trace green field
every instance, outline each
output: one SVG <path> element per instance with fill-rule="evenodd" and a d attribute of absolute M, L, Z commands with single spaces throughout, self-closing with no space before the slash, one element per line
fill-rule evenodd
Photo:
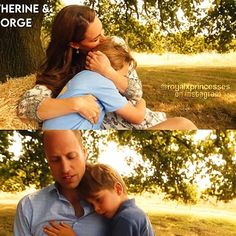
<path fill-rule="evenodd" d="M 187 214 L 183 212 L 180 214 L 165 212 L 161 211 L 159 214 L 157 208 L 156 213 L 148 213 L 150 219 L 157 236 L 170 236 L 174 235 L 193 236 L 231 236 L 236 235 L 236 220 L 227 219 L 225 216 L 221 218 L 220 216 L 208 216 L 202 215 L 201 217 Z M 15 213 L 15 205 L 8 204 L 6 205 L 0 205 L 0 236 L 12 236 L 13 234 L 12 226 Z"/>
<path fill-rule="evenodd" d="M 15 213 L 15 207 L 17 206 L 10 204 L 0 204 L 0 236 L 12 236 L 13 234 L 13 221 Z"/>
<path fill-rule="evenodd" d="M 164 201 L 160 196 L 150 195 L 147 194 L 143 196 L 137 195 L 135 197 L 137 205 L 143 209 L 148 215 L 150 219 L 157 236 L 230 236 L 236 236 L 236 200 L 226 204 L 220 202 L 216 205 L 211 203 L 202 203 L 195 206 L 181 204 L 177 202 L 169 201 Z M 0 196 L 0 236 L 13 236 L 13 221 L 16 207 L 16 203 L 23 195 L 18 195 L 14 201 L 14 196 L 9 194 L 4 196 Z M 9 203 L 7 203 L 7 198 L 9 199 Z"/>
<path fill-rule="evenodd" d="M 218 67 L 199 67 L 195 65 L 187 66 L 174 66 L 156 65 L 154 66 L 138 66 L 137 71 L 143 84 L 143 96 L 147 103 L 147 107 L 153 110 L 166 112 L 168 118 L 179 116 L 185 117 L 194 122 L 199 129 L 236 129 L 236 66 L 230 67 L 216 66 Z M 0 89 L 5 99 L 1 99 L 1 105 L 3 109 L 2 114 L 0 114 L 0 126 L 6 129 L 24 129 L 28 127 L 35 128 L 35 125 L 29 124 L 23 124 L 18 118 L 15 110 L 18 100 L 25 89 L 29 89 L 34 83 L 34 75 L 27 77 L 22 77 L 17 80 L 13 79 L 4 84 L 0 85 Z M 14 99 L 10 94 L 15 94 Z M 189 90 L 191 85 L 192 91 Z"/>
<path fill-rule="evenodd" d="M 229 220 L 222 219 L 218 218 L 202 217 L 197 217 L 186 215 L 180 215 L 172 214 L 170 215 L 166 214 L 161 215 L 149 215 L 151 221 L 155 230 L 157 236 L 171 236 L 175 235 L 182 236 L 236 236 L 236 222 Z"/>
<path fill-rule="evenodd" d="M 144 97 L 147 102 L 147 107 L 153 110 L 166 112 L 168 117 L 183 116 L 193 121 L 199 129 L 236 129 L 236 67 L 208 67 L 188 66 L 182 67 L 168 66 L 142 67 L 140 66 L 136 69 L 143 84 Z M 194 86 L 190 92 L 189 86 Z M 178 86 L 180 86 L 178 92 Z"/>

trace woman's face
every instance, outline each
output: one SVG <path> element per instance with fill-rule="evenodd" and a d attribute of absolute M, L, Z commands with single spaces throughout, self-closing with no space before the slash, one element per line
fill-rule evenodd
<path fill-rule="evenodd" d="M 90 23 L 85 34 L 85 39 L 80 42 L 79 43 L 79 48 L 86 51 L 89 51 L 99 45 L 101 41 L 105 39 L 103 27 L 101 22 L 97 16 L 96 15 L 94 21 Z"/>

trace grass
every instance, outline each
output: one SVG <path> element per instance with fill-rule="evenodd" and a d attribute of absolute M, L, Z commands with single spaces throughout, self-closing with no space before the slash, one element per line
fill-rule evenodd
<path fill-rule="evenodd" d="M 219 67 L 221 66 L 213 67 L 183 66 L 141 66 L 136 69 L 143 84 L 144 98 L 147 102 L 147 107 L 153 110 L 166 112 L 168 117 L 182 116 L 191 120 L 201 129 L 236 129 L 236 85 L 235 81 L 236 77 L 236 67 Z M 189 85 L 195 85 L 196 87 L 191 92 L 185 88 Z M 183 86 L 178 92 L 176 86 Z M 208 89 L 199 88 L 201 84 Z M 216 88 L 209 88 L 214 85 Z"/>
<path fill-rule="evenodd" d="M 13 234 L 13 223 L 15 212 L 16 205 L 14 204 L 0 204 L 0 236 L 12 236 Z"/>
<path fill-rule="evenodd" d="M 195 217 L 187 215 L 181 215 L 173 214 L 169 215 L 167 214 L 159 215 L 155 215 L 149 214 L 150 219 L 153 225 L 155 231 L 157 235 L 162 236 L 184 235 L 189 236 L 236 236 L 236 223 L 229 220 L 223 220 L 219 218 L 215 218 Z"/>
<path fill-rule="evenodd" d="M 236 201 L 226 204 L 222 203 L 218 203 L 218 205 L 211 205 L 208 203 L 203 203 L 196 206 L 182 205 L 176 202 L 164 201 L 156 195 L 146 195 L 142 196 L 135 196 L 138 207 L 139 206 L 147 212 L 157 236 L 231 236 L 236 236 Z M 4 196 L 0 193 L 0 236 L 9 236 L 13 235 L 13 221 L 16 207 L 16 203 L 23 194 L 14 197 L 9 195 Z M 6 202 L 8 197 L 9 196 L 9 203 Z"/>
<path fill-rule="evenodd" d="M 208 202 L 202 202 L 195 206 L 189 205 L 184 205 L 177 202 L 169 201 L 165 201 L 157 196 L 149 195 L 143 196 L 135 196 L 137 204 L 146 211 L 149 217 L 157 236 L 227 236 L 236 236 L 236 201 L 226 204 L 221 202 L 216 205 Z"/>
<path fill-rule="evenodd" d="M 199 129 L 236 129 L 236 85 L 235 81 L 236 77 L 236 52 L 227 54 L 213 54 L 207 53 L 192 55 L 164 54 L 163 55 L 151 54 L 135 54 L 134 56 L 137 60 L 139 65 L 137 69 L 139 76 L 143 83 L 144 98 L 147 103 L 147 107 L 156 111 L 163 111 L 167 113 L 167 117 L 171 117 L 180 116 L 185 117 L 193 121 Z M 0 128 L 5 129 L 25 129 L 25 127 L 35 127 L 35 125 L 24 123 L 17 117 L 16 110 L 16 106 L 19 98 L 30 84 L 25 81 L 26 85 L 20 80 L 12 80 L 7 83 L 0 85 L 1 94 L 4 94 L 0 100 L 3 110 L 0 119 Z M 198 86 L 203 85 L 206 89 L 197 87 L 190 92 L 185 86 L 193 85 Z M 177 86 L 183 86 L 179 91 L 175 91 Z M 208 87 L 210 86 L 216 86 L 216 89 Z M 15 94 L 14 98 L 11 96 Z"/>

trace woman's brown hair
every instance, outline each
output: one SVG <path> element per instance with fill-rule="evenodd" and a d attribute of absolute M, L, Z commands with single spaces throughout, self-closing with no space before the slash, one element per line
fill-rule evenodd
<path fill-rule="evenodd" d="M 89 23 L 93 22 L 95 18 L 95 11 L 86 6 L 75 5 L 71 5 L 65 7 L 59 12 L 54 21 L 52 26 L 51 33 L 51 40 L 46 51 L 46 59 L 45 63 L 41 66 L 40 71 L 37 75 L 37 79 L 36 84 L 40 84 L 45 85 L 52 91 L 53 97 L 57 96 L 65 85 L 75 74 L 84 69 L 85 64 L 85 59 L 86 55 L 82 51 L 77 55 L 76 50 L 70 47 L 70 42 L 76 42 L 78 43 L 84 39 L 84 36 L 88 27 Z"/>

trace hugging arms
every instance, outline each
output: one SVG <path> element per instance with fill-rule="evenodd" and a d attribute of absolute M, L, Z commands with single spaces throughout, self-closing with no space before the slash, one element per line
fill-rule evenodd
<path fill-rule="evenodd" d="M 46 52 L 46 60 L 37 74 L 36 86 L 25 93 L 20 102 L 18 108 L 18 113 L 21 118 L 28 118 L 40 121 L 45 120 L 72 113 L 78 113 L 89 121 L 94 124 L 98 121 L 99 108 L 96 102 L 96 98 L 91 95 L 86 95 L 78 97 L 59 99 L 55 99 L 67 82 L 77 73 L 86 68 L 95 70 L 113 82 L 121 93 L 129 99 L 134 100 L 140 100 L 142 96 L 142 87 L 135 70 L 129 69 L 129 78 L 120 75 L 112 68 L 108 59 L 102 54 L 98 52 L 94 53 L 90 52 L 85 64 L 85 58 L 88 52 L 97 46 L 106 38 L 103 33 L 102 25 L 94 11 L 87 7 L 83 6 L 72 5 L 64 8 L 59 12 L 53 23 L 51 33 L 51 40 Z M 104 122 L 106 126 L 114 128 L 116 125 L 116 118 L 112 117 L 108 122 Z M 116 38 L 117 41 L 125 47 L 125 43 Z"/>
<path fill-rule="evenodd" d="M 74 113 L 78 113 L 93 124 L 97 123 L 100 114 L 99 107 L 94 96 L 88 94 L 78 97 L 73 97 L 58 99 L 56 98 L 63 88 L 76 74 L 85 69 L 95 70 L 113 82 L 120 92 L 130 100 L 140 100 L 142 96 L 142 87 L 135 70 L 129 70 L 129 78 L 119 75 L 115 69 L 111 66 L 109 61 L 103 54 L 99 53 L 89 52 L 101 43 L 106 38 L 103 33 L 102 24 L 93 10 L 85 6 L 73 5 L 63 8 L 57 15 L 53 23 L 51 33 L 51 39 L 46 52 L 46 60 L 37 74 L 36 86 L 32 89 L 26 92 L 19 103 L 18 110 L 18 117 L 34 119 L 40 121 Z M 197 127 L 185 118 L 173 118 L 168 121 L 164 112 L 156 112 L 146 109 L 144 120 L 140 125 L 135 125 L 127 121 L 118 115 L 113 113 L 107 113 L 100 128 L 127 129 L 148 129 L 152 128 L 157 129 L 191 129 Z M 86 58 L 86 54 L 90 55 Z"/>
<path fill-rule="evenodd" d="M 58 97 L 59 99 L 64 98 L 79 96 L 89 93 L 93 94 L 97 99 L 101 111 L 99 117 L 98 122 L 94 125 L 83 117 L 77 114 L 70 114 L 47 120 L 43 125 L 43 129 L 99 129 L 107 112 L 114 112 L 121 117 L 131 123 L 136 123 L 138 124 L 142 122 L 144 118 L 146 109 L 145 102 L 142 98 L 134 104 L 130 103 L 126 98 L 121 95 L 115 86 L 114 83 L 103 76 L 97 73 L 88 70 L 84 70 L 73 77 L 67 84 L 64 92 Z M 108 38 L 98 45 L 95 49 L 104 53 L 108 58 L 113 68 L 122 76 L 126 77 L 128 74 L 128 70 L 132 63 L 134 65 L 134 60 L 128 50 L 123 48 L 124 47 L 114 42 L 112 38 Z"/>

